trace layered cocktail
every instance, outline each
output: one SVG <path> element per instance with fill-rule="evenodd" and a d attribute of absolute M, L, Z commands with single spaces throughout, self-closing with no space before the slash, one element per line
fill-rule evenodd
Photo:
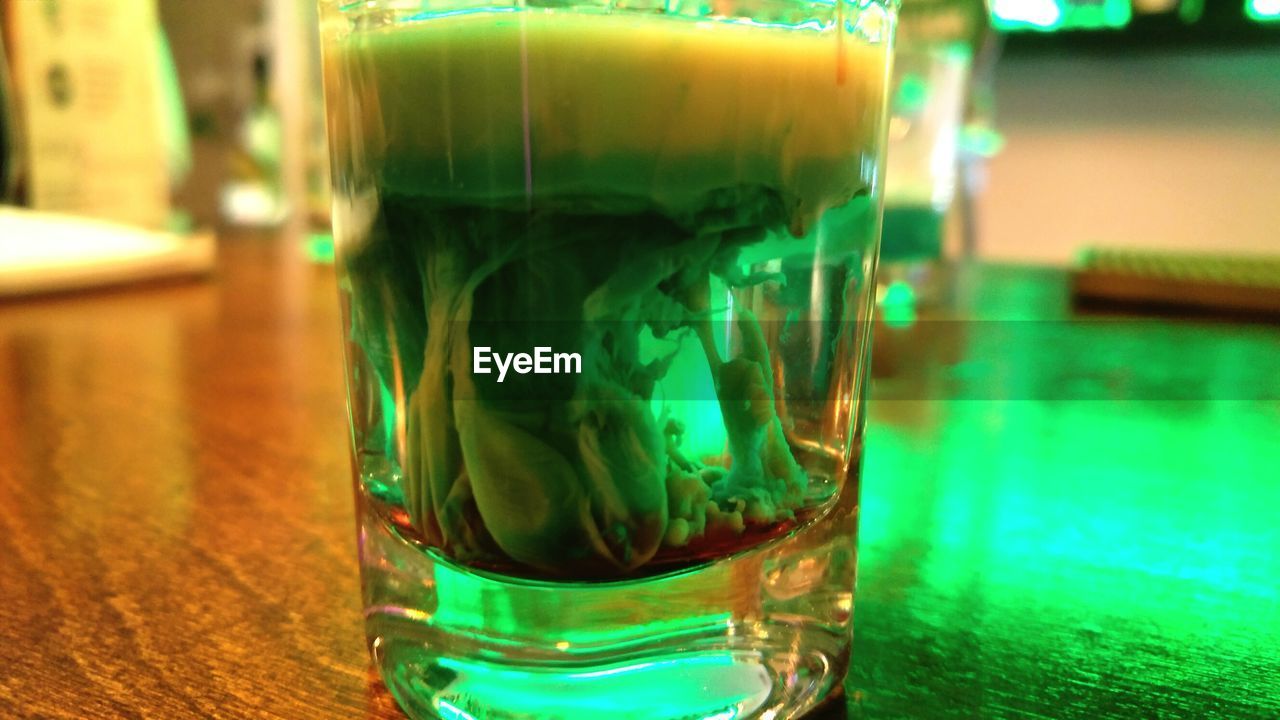
<path fill-rule="evenodd" d="M 448 716 L 445 705 L 481 717 L 576 717 L 616 714 L 619 685 L 694 693 L 670 708 L 631 709 L 626 717 L 697 717 L 731 708 L 742 718 L 772 710 L 779 718 L 812 705 L 836 685 L 847 655 L 867 323 L 879 222 L 885 79 L 893 12 L 878 4 L 772 3 L 735 14 L 731 8 L 579 6 L 435 7 L 376 2 L 325 7 L 326 81 L 335 188 L 335 228 L 349 341 L 348 366 L 370 638 L 389 684 L 412 714 Z"/>

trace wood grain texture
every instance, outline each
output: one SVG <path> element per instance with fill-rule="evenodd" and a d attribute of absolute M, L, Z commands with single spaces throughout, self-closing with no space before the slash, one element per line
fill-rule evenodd
<path fill-rule="evenodd" d="M 220 275 L 211 283 L 60 298 L 0 306 L 0 592 L 0 718 L 399 717 L 393 703 L 368 676 L 361 625 L 335 286 L 331 271 L 297 262 L 273 240 L 244 238 L 223 245 Z"/>
<path fill-rule="evenodd" d="M 0 304 L 0 718 L 402 718 L 368 667 L 361 624 L 336 294 L 332 269 L 308 265 L 273 238 L 243 236 L 221 244 L 218 276 L 210 282 Z M 984 340 L 981 332 L 925 323 L 881 342 L 880 402 L 869 430 L 855 664 L 844 700 L 819 712 L 820 718 L 1059 717 L 1280 717 L 1277 527 L 1276 428 L 1280 428 L 1280 402 L 1267 386 L 1220 402 L 1208 396 L 1170 406 L 1159 381 L 1136 385 L 1152 396 L 1126 408 L 1096 400 L 1062 401 L 1035 393 L 1099 370 L 1059 363 L 1059 373 L 1031 369 L 1019 399 L 999 396 L 1012 371 L 994 361 L 1008 337 Z M 1122 365 L 1137 367 L 1153 346 L 1174 352 L 1200 342 L 1204 383 L 1244 373 L 1280 339 L 1280 331 L 1206 328 L 1131 343 L 1122 333 L 1106 340 Z M 960 311 L 982 313 L 965 302 L 1010 293 L 1016 306 L 1061 317 L 1062 275 L 1019 272 L 973 277 L 970 298 L 952 302 Z M 1079 452 L 1098 453 L 1082 470 L 1110 478 L 1106 506 L 1137 508 L 1111 517 L 1112 531 L 1076 520 L 1105 508 L 1060 490 L 1075 481 L 1062 467 Z M 1180 461 L 1156 462 L 1102 442 L 1116 427 L 1150 446 L 1176 442 Z M 1069 436 L 1073 429 L 1111 416 L 1121 424 Z M 1233 460 L 1214 469 L 1212 454 L 1230 439 Z M 1089 336 L 1064 325 L 1058 341 Z M 1164 478 L 1162 499 L 1151 500 L 1153 483 Z M 1064 435 L 1080 444 L 1064 452 Z"/>

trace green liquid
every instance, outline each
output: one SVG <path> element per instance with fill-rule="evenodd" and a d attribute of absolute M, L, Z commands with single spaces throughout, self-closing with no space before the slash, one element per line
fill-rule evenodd
<path fill-rule="evenodd" d="M 335 234 L 350 333 L 348 364 L 359 478 L 360 546 L 366 629 L 376 664 L 405 711 L 416 718 L 793 718 L 838 688 L 849 654 L 863 367 L 876 243 L 886 47 L 836 35 L 837 21 L 794 27 L 640 13 L 508 9 L 399 22 L 325 39 L 336 195 Z M 581 373 L 477 375 L 473 352 L 482 347 L 503 355 L 545 347 L 581 358 Z M 353 5 L 349 27 L 388 21 Z"/>
<path fill-rule="evenodd" d="M 329 108 L 339 187 L 348 186 L 341 238 L 354 344 L 395 406 L 396 419 L 370 450 L 396 457 L 406 535 L 463 563 L 568 580 L 636 575 L 734 552 L 792 529 L 838 495 L 852 428 L 829 399 L 796 416 L 781 385 L 780 368 L 812 359 L 827 384 L 849 381 L 858 348 L 838 322 L 788 343 L 774 332 L 797 317 L 839 321 L 851 277 L 861 272 L 874 237 L 872 190 L 884 71 L 883 49 L 854 43 L 829 31 L 639 16 L 533 11 L 468 13 L 353 34 L 328 48 L 330 72 L 340 75 Z M 473 369 L 475 347 L 516 354 L 539 346 L 581 357 L 581 374 L 480 376 Z M 832 279 L 826 297 L 795 292 L 824 274 Z"/>

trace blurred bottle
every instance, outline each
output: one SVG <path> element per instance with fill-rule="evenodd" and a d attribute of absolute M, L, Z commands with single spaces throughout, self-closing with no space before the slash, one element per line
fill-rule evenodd
<path fill-rule="evenodd" d="M 985 107 L 989 105 L 989 87 L 983 78 L 975 78 L 975 59 L 982 55 L 992 36 L 986 7 L 982 0 L 903 0 L 890 100 L 890 116 L 879 296 L 882 307 L 888 312 L 934 300 L 941 291 L 936 281 L 938 266 L 949 250 L 967 254 L 974 247 L 974 224 L 968 216 L 968 173 L 961 171 L 966 124 L 971 117 L 986 115 Z"/>
<path fill-rule="evenodd" d="M 6 32 L 8 26 L 4 1 L 0 0 L 0 204 L 21 204 L 21 183 L 22 157 L 18 123 L 20 115 L 17 105 L 13 78 L 10 70 L 11 66 L 7 53 Z"/>
<path fill-rule="evenodd" d="M 224 219 L 233 225 L 260 227 L 274 227 L 284 222 L 289 212 L 282 183 L 283 130 L 279 112 L 272 100 L 269 64 L 265 54 L 258 54 L 253 61 L 253 101 L 242 119 L 236 146 L 232 149 L 231 178 L 223 189 L 221 202 Z"/>

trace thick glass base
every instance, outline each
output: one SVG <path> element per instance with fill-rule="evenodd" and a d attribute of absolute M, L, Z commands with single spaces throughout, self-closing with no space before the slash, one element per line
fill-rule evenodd
<path fill-rule="evenodd" d="M 387 685 L 410 717 L 448 720 L 610 718 L 643 720 L 771 718 L 798 718 L 837 690 L 848 666 L 855 571 L 856 482 L 851 482 L 830 510 L 784 538 L 751 551 L 667 575 L 604 583 L 567 583 L 508 578 L 468 569 L 405 540 L 373 511 L 373 499 L 361 496 L 361 538 L 367 629 L 372 654 Z"/>

